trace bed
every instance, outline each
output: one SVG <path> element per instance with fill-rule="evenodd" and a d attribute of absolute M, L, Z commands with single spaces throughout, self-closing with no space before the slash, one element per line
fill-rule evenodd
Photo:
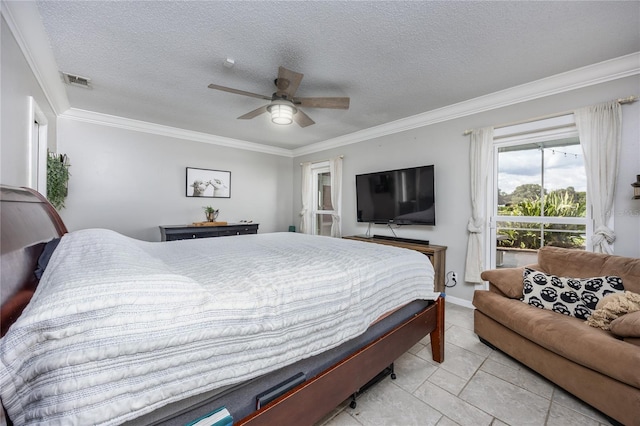
<path fill-rule="evenodd" d="M 139 242 L 108 230 L 85 230 L 69 233 L 54 208 L 39 194 L 25 188 L 1 187 L 2 263 L 0 365 L 1 398 L 9 418 L 19 424 L 39 423 L 42 419 L 80 424 L 183 424 L 223 406 L 228 408 L 238 425 L 314 424 L 392 364 L 394 360 L 429 334 L 434 361 L 444 361 L 444 299 L 433 291 L 433 270 L 426 257 L 416 252 L 372 244 L 289 233 L 263 234 L 160 243 Z M 275 399 L 255 409 L 257 391 L 272 388 L 274 383 L 284 389 Z M 39 282 L 33 271 L 49 262 Z M 52 252 L 50 240 L 64 236 Z M 281 387 L 294 376 L 291 389 Z M 333 252 L 328 264 L 320 258 Z"/>

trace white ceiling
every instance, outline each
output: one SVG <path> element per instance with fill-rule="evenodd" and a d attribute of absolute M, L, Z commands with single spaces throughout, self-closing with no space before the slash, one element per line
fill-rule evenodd
<path fill-rule="evenodd" d="M 37 5 L 59 70 L 91 78 L 92 90 L 65 85 L 70 107 L 288 149 L 295 149 L 457 103 L 592 64 L 640 51 L 640 2 L 577 1 L 528 2 L 514 1 L 492 2 L 416 1 L 367 2 L 357 1 L 287 1 L 37 1 Z M 269 96 L 274 92 L 273 81 L 280 65 L 305 75 L 296 96 L 348 96 L 352 100 L 350 110 L 304 109 L 317 124 L 304 128 L 271 124 L 267 113 L 249 121 L 235 118 L 267 103 L 263 100 L 207 89 L 209 82 Z M 227 57 L 235 59 L 235 66 L 229 69 L 222 65 Z"/>

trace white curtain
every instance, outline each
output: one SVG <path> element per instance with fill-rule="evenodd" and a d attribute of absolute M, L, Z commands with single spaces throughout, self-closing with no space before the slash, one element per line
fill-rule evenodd
<path fill-rule="evenodd" d="M 582 108 L 574 112 L 576 124 L 585 159 L 585 164 L 587 179 L 587 191 L 592 209 L 592 216 L 594 227 L 592 242 L 594 252 L 613 254 L 612 245 L 616 237 L 614 231 L 610 228 L 621 142 L 622 113 L 620 104 L 616 101 L 612 101 L 601 104 Z"/>
<path fill-rule="evenodd" d="M 482 234 L 486 227 L 486 205 L 488 178 L 490 170 L 493 141 L 493 127 L 473 130 L 471 134 L 470 151 L 471 216 L 468 223 L 469 234 L 465 272 L 465 282 L 482 283 L 480 275 L 484 268 L 483 239 Z"/>
<path fill-rule="evenodd" d="M 331 232 L 331 236 L 340 238 L 342 236 L 341 229 L 341 199 L 342 177 L 342 158 L 340 157 L 330 158 L 329 162 L 331 185 L 331 203 L 333 208 Z"/>
<path fill-rule="evenodd" d="M 311 216 L 312 212 L 311 210 L 312 200 L 312 185 L 311 178 L 312 180 L 311 162 L 306 162 L 301 164 L 302 181 L 301 184 L 302 204 L 302 208 L 300 212 L 300 225 L 299 229 L 301 233 L 311 234 L 312 232 L 311 226 L 312 220 Z"/>

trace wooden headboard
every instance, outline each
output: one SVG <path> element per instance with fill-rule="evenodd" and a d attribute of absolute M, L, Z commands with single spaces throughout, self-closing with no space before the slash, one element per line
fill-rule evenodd
<path fill-rule="evenodd" d="M 37 280 L 34 274 L 37 262 L 46 242 L 67 233 L 66 227 L 55 209 L 43 196 L 34 190 L 0 185 L 0 272 L 0 320 L 1 336 L 5 334 L 11 324 L 15 321 L 29 301 L 37 285 Z"/>

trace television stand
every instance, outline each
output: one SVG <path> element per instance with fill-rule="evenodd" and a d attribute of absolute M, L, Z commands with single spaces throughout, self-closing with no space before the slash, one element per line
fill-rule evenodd
<path fill-rule="evenodd" d="M 427 256 L 433 265 L 435 274 L 434 279 L 435 292 L 445 293 L 446 255 L 447 246 L 432 245 L 424 240 L 415 240 L 384 236 L 374 235 L 373 237 L 363 236 L 347 236 L 342 238 L 358 241 L 381 244 L 409 249 L 417 251 Z"/>
<path fill-rule="evenodd" d="M 396 241 L 414 244 L 427 245 L 428 247 L 429 243 L 429 240 L 422 240 L 406 238 L 392 236 L 378 235 L 373 235 L 373 239 L 379 239 L 391 241 Z"/>

